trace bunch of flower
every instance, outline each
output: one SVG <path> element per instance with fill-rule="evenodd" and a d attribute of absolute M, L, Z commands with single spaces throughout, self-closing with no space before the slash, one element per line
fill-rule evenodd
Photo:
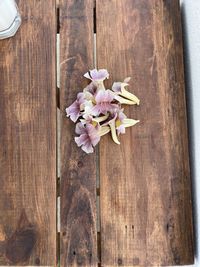
<path fill-rule="evenodd" d="M 114 82 L 112 86 L 112 90 L 104 88 L 104 80 L 109 78 L 109 72 L 105 69 L 94 69 L 88 72 L 83 76 L 91 80 L 90 84 L 81 92 L 77 94 L 77 98 L 66 110 L 67 115 L 75 124 L 76 122 L 75 133 L 79 136 L 75 137 L 75 143 L 87 153 L 91 153 L 94 151 L 94 147 L 98 144 L 102 136 L 110 132 L 113 140 L 116 144 L 120 144 L 118 136 L 125 133 L 125 129 L 134 125 L 140 121 L 138 120 L 130 119 L 126 117 L 122 108 L 122 104 L 132 105 L 139 104 L 139 99 L 134 95 L 126 90 L 130 77 L 126 78 L 123 82 Z"/>

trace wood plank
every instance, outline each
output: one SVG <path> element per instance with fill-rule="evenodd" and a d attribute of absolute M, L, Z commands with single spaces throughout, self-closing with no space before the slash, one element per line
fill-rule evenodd
<path fill-rule="evenodd" d="M 97 0 L 97 60 L 99 68 L 107 68 L 110 73 L 110 81 L 122 80 L 128 76 L 133 76 L 129 90 L 135 93 L 141 100 L 141 105 L 137 107 L 129 107 L 125 109 L 129 117 L 142 120 L 139 125 L 127 130 L 126 135 L 122 136 L 120 146 L 113 143 L 109 136 L 104 137 L 100 145 L 100 179 L 101 229 L 101 248 L 102 266 L 149 266 L 193 264 L 192 216 L 190 178 L 188 154 L 188 140 L 187 136 L 185 96 L 183 70 L 181 23 L 179 5 L 179 1 L 154 0 L 150 1 L 142 0 Z"/>
<path fill-rule="evenodd" d="M 83 74 L 93 67 L 93 1 L 87 0 L 60 0 L 60 31 L 61 53 L 60 58 L 61 80 L 60 104 L 62 116 L 61 129 L 61 266 L 97 266 L 96 223 L 96 158 L 95 154 L 87 155 L 74 143 L 75 129 L 74 124 L 65 116 L 65 108 L 74 102 L 77 93 L 86 86 L 87 80 L 83 78 Z"/>
<path fill-rule="evenodd" d="M 55 31 L 56 27 L 55 0 L 45 0 L 41 1 L 33 0 L 18 0 L 19 8 L 22 15 L 22 25 L 15 37 L 0 42 L 0 111 L 1 115 L 0 136 L 0 232 L 0 265 L 11 265 L 15 266 L 34 265 L 56 266 L 56 260 L 56 99 L 55 68 Z"/>

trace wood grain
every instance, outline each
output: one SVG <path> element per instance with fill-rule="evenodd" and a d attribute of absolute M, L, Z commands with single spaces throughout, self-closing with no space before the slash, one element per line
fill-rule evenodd
<path fill-rule="evenodd" d="M 93 1 L 87 0 L 60 0 L 60 41 L 61 45 L 60 49 L 60 69 L 61 73 L 60 104 L 62 116 L 61 123 L 61 217 L 61 266 L 97 266 L 96 223 L 96 159 L 95 154 L 87 155 L 74 143 L 75 130 L 75 126 L 70 120 L 66 118 L 65 108 L 73 103 L 76 98 L 76 94 L 86 86 L 87 80 L 83 78 L 83 74 L 93 67 Z"/>
<path fill-rule="evenodd" d="M 29 265 L 34 266 L 39 265 L 56 266 L 56 124 L 55 49 L 55 22 L 56 17 L 54 0 L 39 1 L 35 0 L 19 0 L 19 7 L 22 18 L 22 25 L 15 37 L 0 42 L 0 112 L 1 116 L 0 133 L 0 254 L 0 265 L 10 265 L 17 266 Z"/>
<path fill-rule="evenodd" d="M 122 136 L 120 146 L 113 143 L 109 136 L 104 137 L 100 145 L 100 193 L 101 215 L 101 250 L 102 266 L 151 266 L 193 264 L 193 252 L 192 217 L 190 174 L 189 168 L 185 97 L 183 70 L 181 23 L 179 5 L 179 1 L 159 0 L 146 1 L 142 0 L 97 0 L 97 60 L 99 68 L 107 68 L 110 73 L 110 81 L 121 81 L 128 76 L 133 76 L 129 90 L 135 93 L 141 100 L 141 105 L 137 107 L 127 107 L 126 112 L 129 117 L 142 120 L 139 125 L 127 130 L 126 135 Z"/>

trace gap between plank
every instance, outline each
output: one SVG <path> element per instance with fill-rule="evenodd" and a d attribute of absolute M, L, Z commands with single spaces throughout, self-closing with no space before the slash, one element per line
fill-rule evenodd
<path fill-rule="evenodd" d="M 57 108 L 57 206 L 56 204 L 57 210 L 57 259 L 57 266 L 60 266 L 60 177 L 60 147 L 61 127 L 61 121 L 60 102 L 60 17 L 59 0 L 57 0 L 56 3 L 57 6 L 56 11 L 57 21 L 57 25 L 56 30 L 57 28 L 56 49 L 56 88 Z"/>
<path fill-rule="evenodd" d="M 100 172 L 99 165 L 100 167 L 99 160 L 100 160 L 99 155 L 99 146 L 97 146 L 96 149 L 96 198 L 97 222 L 97 248 L 98 262 L 98 266 L 100 267 L 101 265 L 101 235 L 100 228 L 101 230 L 100 224 L 101 226 L 100 211 Z M 97 68 L 97 47 L 96 43 L 97 39 L 96 18 L 96 0 L 94 0 L 93 17 L 93 29 L 94 33 L 93 38 L 93 49 L 94 49 L 93 53 L 93 57 L 94 61 L 93 60 L 94 68 Z"/>

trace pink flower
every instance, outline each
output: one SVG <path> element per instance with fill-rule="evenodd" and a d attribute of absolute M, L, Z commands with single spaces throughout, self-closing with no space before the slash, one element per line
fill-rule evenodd
<path fill-rule="evenodd" d="M 78 93 L 77 98 L 68 108 L 66 108 L 67 117 L 71 117 L 69 118 L 74 122 L 76 122 L 79 117 L 81 116 L 81 112 L 83 109 L 84 108 L 83 105 L 85 101 L 84 93 Z"/>
<path fill-rule="evenodd" d="M 97 116 L 100 114 L 104 114 L 104 115 L 108 112 L 115 112 L 120 107 L 116 104 L 112 103 L 112 102 L 114 99 L 114 95 L 112 91 L 108 89 L 109 90 L 99 90 L 95 98 L 96 104 L 91 110 L 92 114 L 92 115 Z"/>
<path fill-rule="evenodd" d="M 91 70 L 84 74 L 84 78 L 85 77 L 93 81 L 98 81 L 96 82 L 103 81 L 107 78 L 107 79 L 109 78 L 109 74 L 107 70 L 106 69 L 102 69 L 96 70 L 98 69 L 95 69 Z"/>
<path fill-rule="evenodd" d="M 91 124 L 88 124 L 90 123 L 83 125 L 81 122 L 76 124 L 76 128 L 75 130 L 76 134 L 80 135 L 79 137 L 75 137 L 75 141 L 79 148 L 80 146 L 82 150 L 87 153 L 93 153 L 94 149 L 94 147 L 98 144 L 100 140 L 100 136 L 97 129 Z"/>

